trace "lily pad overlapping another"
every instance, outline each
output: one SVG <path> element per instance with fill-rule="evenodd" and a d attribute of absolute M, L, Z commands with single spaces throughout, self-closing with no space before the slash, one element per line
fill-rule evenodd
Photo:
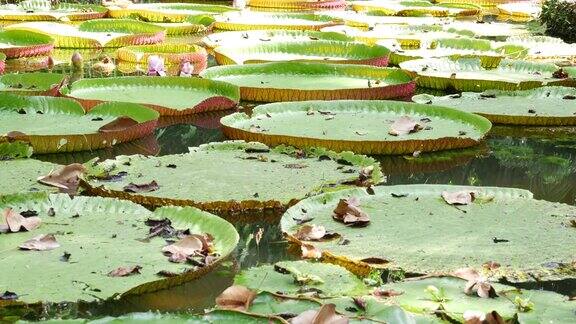
<path fill-rule="evenodd" d="M 313 193 L 350 187 L 356 185 L 370 185 L 382 182 L 383 178 L 378 165 L 372 158 L 347 152 L 337 153 L 323 149 L 298 150 L 290 147 L 282 146 L 272 149 L 261 143 L 248 143 L 240 141 L 206 144 L 196 148 L 191 148 L 191 153 L 158 157 L 130 156 L 120 156 L 115 159 L 101 162 L 96 166 L 103 172 L 94 175 L 87 183 L 88 191 L 94 194 L 128 199 L 149 206 L 177 205 L 192 206 L 222 214 L 228 215 L 234 212 L 255 211 L 280 211 Z"/>
<path fill-rule="evenodd" d="M 323 260 L 343 265 L 357 273 L 368 274 L 370 270 L 379 268 L 398 269 L 409 274 L 451 273 L 462 267 L 471 267 L 488 278 L 499 279 L 504 278 L 512 282 L 541 281 L 575 278 L 574 250 L 565 247 L 576 244 L 572 223 L 576 210 L 573 206 L 533 199 L 530 192 L 518 189 L 440 185 L 403 185 L 398 186 L 375 187 L 371 194 L 361 188 L 325 194 L 307 199 L 290 208 L 282 217 L 281 227 L 291 241 L 319 251 Z M 350 203 L 352 199 L 355 206 L 369 216 L 369 225 L 362 227 L 351 226 L 334 220 L 337 205 L 343 201 Z M 303 225 L 323 227 L 331 236 L 312 239 L 297 238 L 297 234 Z M 485 268 L 490 263 L 498 263 L 498 267 Z M 305 224 L 300 224 L 302 219 L 308 220 Z M 345 239 L 346 245 L 340 244 Z"/>
<path fill-rule="evenodd" d="M 544 36 L 527 36 L 514 36 L 507 38 L 503 44 L 511 44 L 526 47 L 528 48 L 528 59 L 536 60 L 555 61 L 569 61 L 576 62 L 576 44 L 568 44 L 559 38 Z"/>
<path fill-rule="evenodd" d="M 444 106 L 481 115 L 498 124 L 555 126 L 576 125 L 576 88 L 566 87 L 542 87 L 536 89 L 520 91 L 506 91 L 488 90 L 481 93 L 466 92 L 459 94 L 438 97 L 426 94 L 417 95 L 413 97 L 413 101 L 424 104 L 431 104 Z"/>
<path fill-rule="evenodd" d="M 364 154 L 401 154 L 461 148 L 477 145 L 491 128 L 490 122 L 484 118 L 479 118 L 471 114 L 439 106 L 430 106 L 392 101 L 310 101 L 286 103 L 279 103 L 257 106 L 250 115 L 243 113 L 236 113 L 222 118 L 223 132 L 228 138 L 262 142 L 272 146 L 283 144 L 302 148 L 307 147 L 319 146 L 338 151 L 351 151 Z M 301 125 L 312 125 L 315 127 L 301 127 Z"/>
<path fill-rule="evenodd" d="M 405 16 L 425 16 L 427 15 L 437 17 L 455 17 L 476 16 L 482 12 L 482 7 L 473 4 L 461 3 L 441 3 L 443 2 L 434 3 L 424 0 L 416 0 L 404 1 L 398 0 L 382 2 L 383 1 L 352 1 L 352 8 L 356 11 L 379 11 L 377 12 L 384 15 Z"/>
<path fill-rule="evenodd" d="M 215 33 L 203 37 L 201 41 L 201 45 L 211 50 L 219 46 L 231 46 L 241 44 L 255 44 L 267 42 L 297 42 L 315 40 L 332 41 L 353 42 L 354 38 L 334 32 L 326 32 L 303 30 L 304 31 L 292 30 L 285 31 L 283 30 L 253 30 L 249 31 L 231 31 Z"/>
<path fill-rule="evenodd" d="M 372 11 L 358 12 L 348 10 L 344 11 L 329 11 L 322 13 L 344 21 L 346 25 L 354 27 L 361 28 L 366 30 L 379 25 L 409 25 L 413 26 L 426 25 L 443 24 L 451 22 L 455 20 L 454 18 L 425 16 L 413 17 L 394 16 L 386 15 L 376 10 Z"/>
<path fill-rule="evenodd" d="M 61 88 L 61 94 L 78 100 L 85 108 L 89 110 L 99 103 L 109 101 L 138 103 L 156 110 L 162 115 L 184 115 L 208 111 L 231 109 L 236 106 L 239 100 L 239 90 L 237 86 L 224 82 L 195 78 L 167 77 L 150 77 L 139 76 L 135 77 L 121 77 L 85 79 L 74 82 L 67 88 Z"/>
<path fill-rule="evenodd" d="M 19 30 L 35 32 L 50 36 L 54 39 L 54 47 L 59 48 L 116 48 L 131 45 L 140 45 L 160 43 L 164 40 L 166 32 L 165 28 L 149 23 L 128 19 L 96 19 L 83 22 L 78 25 L 71 25 L 63 23 L 51 22 L 30 22 L 22 23 L 6 26 L 5 29 L 10 30 Z"/>
<path fill-rule="evenodd" d="M 15 4 L 7 4 L 0 6 L 0 20 L 9 21 L 81 21 L 102 18 L 105 16 L 108 10 L 104 6 L 84 4 L 60 3 L 53 5 L 51 1 L 45 0 L 25 0 Z"/>
<path fill-rule="evenodd" d="M 8 59 L 43 55 L 49 53 L 53 48 L 54 40 L 49 36 L 37 33 L 31 32 L 12 30 L 6 30 L 4 31 L 0 31 L 0 52 L 4 53 Z"/>
<path fill-rule="evenodd" d="M 280 11 L 284 12 L 289 11 L 299 11 L 297 12 L 307 11 L 336 10 L 345 8 L 347 4 L 345 0 L 248 0 L 247 4 L 252 10 L 275 11 Z"/>
<path fill-rule="evenodd" d="M 551 63 L 542 63 L 518 60 L 503 59 L 496 67 L 486 67 L 480 58 L 433 58 L 407 61 L 400 64 L 401 68 L 418 76 L 417 83 L 421 87 L 434 89 L 478 92 L 491 89 L 502 90 L 526 90 L 548 85 L 553 86 L 576 86 L 576 75 Z"/>
<path fill-rule="evenodd" d="M 381 99 L 400 98 L 409 96 L 414 92 L 415 82 L 407 73 L 399 69 L 349 64 L 334 64 L 299 62 L 276 62 L 272 63 L 221 66 L 209 68 L 201 73 L 202 78 L 227 82 L 239 86 L 241 98 L 248 101 L 266 102 L 320 100 L 359 99 Z"/>
<path fill-rule="evenodd" d="M 28 195 L 4 196 L 0 199 L 0 208 L 8 219 L 8 226 L 2 221 L 3 229 L 0 242 L 2 262 L 0 266 L 3 276 L 2 289 L 15 293 L 15 299 L 8 301 L 0 300 L 0 308 L 7 303 L 51 303 L 85 301 L 100 301 L 128 295 L 140 294 L 179 285 L 208 273 L 235 249 L 239 236 L 232 225 L 220 218 L 194 208 L 164 207 L 152 212 L 132 202 L 96 197 L 71 197 L 62 194 L 50 195 L 37 193 Z M 178 253 L 184 254 L 182 262 L 169 262 L 176 244 L 180 247 Z M 26 230 L 14 231 L 14 221 L 19 219 L 25 224 L 35 223 Z M 35 280 L 22 280 L 22 267 L 26 267 L 26 275 Z M 105 226 L 94 226 L 104 219 L 108 222 Z M 182 241 L 194 242 L 183 246 Z"/>
<path fill-rule="evenodd" d="M 150 57 L 155 55 L 162 58 L 167 65 L 180 65 L 189 62 L 193 67 L 193 74 L 198 74 L 207 67 L 207 58 L 208 54 L 204 48 L 200 46 L 191 44 L 156 44 L 152 45 L 138 45 L 123 47 L 117 50 L 116 55 L 117 59 L 124 62 L 139 64 L 147 64 Z"/>
<path fill-rule="evenodd" d="M 446 57 L 457 58 L 472 57 L 481 59 L 483 66 L 488 68 L 497 67 L 500 62 L 503 58 L 522 59 L 527 55 L 528 49 L 518 45 L 503 45 L 485 40 L 466 38 L 443 38 L 433 40 L 430 48 L 422 47 L 418 49 L 395 49 L 390 56 L 390 60 L 391 64 L 398 65 L 403 62 L 416 59 Z"/>
<path fill-rule="evenodd" d="M 76 101 L 67 98 L 20 96 L 9 94 L 3 94 L 0 99 L 0 142 L 20 141 L 30 143 L 36 153 L 40 154 L 45 153 L 81 151 L 110 147 L 119 143 L 133 140 L 152 133 L 157 123 L 158 113 L 141 105 L 126 103 L 104 103 L 93 108 L 90 112 L 86 112 Z"/>
<path fill-rule="evenodd" d="M 8 93 L 22 95 L 36 95 L 57 96 L 60 87 L 65 79 L 65 75 L 56 73 L 35 72 L 33 73 L 16 73 L 3 75 L 0 79 L 0 93 Z"/>
<path fill-rule="evenodd" d="M 196 20 L 203 19 L 211 19 L 212 22 L 211 16 L 224 13 L 237 11 L 237 9 L 227 6 L 207 4 L 197 3 L 135 3 L 124 7 L 116 6 L 109 6 L 109 16 L 113 18 L 132 18 L 137 17 L 144 21 L 166 23 L 179 23 L 188 21 L 191 18 Z"/>
<path fill-rule="evenodd" d="M 319 30 L 325 27 L 342 24 L 343 21 L 327 15 L 322 15 L 310 13 L 264 13 L 248 11 L 243 11 L 239 12 L 227 13 L 215 17 L 214 29 L 234 31 L 249 30 L 269 30 L 273 29 L 288 30 Z"/>
<path fill-rule="evenodd" d="M 384 46 L 380 45 L 368 45 L 363 43 L 316 40 L 306 40 L 308 41 L 270 42 L 266 42 L 243 45 L 239 45 L 219 46 L 214 49 L 215 58 L 218 64 L 242 64 L 287 61 L 322 62 L 329 63 L 352 64 L 361 64 L 377 66 L 387 66 L 390 54 L 390 50 Z"/>

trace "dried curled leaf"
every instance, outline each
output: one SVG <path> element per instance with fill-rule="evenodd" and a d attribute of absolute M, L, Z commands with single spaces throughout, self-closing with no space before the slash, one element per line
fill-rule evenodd
<path fill-rule="evenodd" d="M 26 241 L 19 246 L 20 249 L 25 250 L 43 251 L 52 250 L 61 246 L 56 240 L 54 234 L 43 234 L 34 237 L 31 239 Z"/>
<path fill-rule="evenodd" d="M 459 269 L 454 272 L 454 276 L 467 280 L 467 283 L 463 292 L 468 295 L 476 293 L 479 297 L 484 298 L 489 298 L 497 296 L 496 292 L 490 283 L 475 270 L 471 268 L 462 268 L 464 269 Z"/>
<path fill-rule="evenodd" d="M 78 163 L 74 163 L 51 171 L 48 175 L 39 177 L 37 181 L 43 184 L 59 188 L 61 192 L 71 193 L 75 193 L 77 190 L 81 179 L 86 171 L 84 165 Z"/>
<path fill-rule="evenodd" d="M 212 237 L 208 235 L 191 234 L 184 237 L 177 242 L 164 247 L 162 251 L 169 256 L 169 261 L 179 263 L 189 261 L 191 256 L 200 256 L 205 257 L 209 252 L 212 247 Z M 206 264 L 206 259 L 204 261 Z"/>
<path fill-rule="evenodd" d="M 318 259 L 322 257 L 322 252 L 317 248 L 311 244 L 302 244 L 301 246 L 302 258 L 307 259 Z"/>
<path fill-rule="evenodd" d="M 158 183 L 154 180 L 149 183 L 139 184 L 130 183 L 123 188 L 123 191 L 133 193 L 150 192 L 155 191 L 159 189 L 159 187 Z"/>
<path fill-rule="evenodd" d="M 443 191 L 441 195 L 445 202 L 451 205 L 466 205 L 470 204 L 475 200 L 475 196 L 474 192 L 465 191 L 451 192 Z"/>
<path fill-rule="evenodd" d="M 324 226 L 319 226 L 311 224 L 306 224 L 301 226 L 295 234 L 295 237 L 300 240 L 307 241 L 316 241 L 321 240 L 325 236 L 327 232 Z"/>
<path fill-rule="evenodd" d="M 346 199 L 340 199 L 340 200 L 337 206 L 334 210 L 333 218 L 338 221 L 342 222 L 346 225 L 363 227 L 368 225 L 370 221 L 369 216 L 358 207 L 360 203 L 358 199 L 353 197 Z"/>
<path fill-rule="evenodd" d="M 306 311 L 295 317 L 290 320 L 290 324 L 345 324 L 349 323 L 349 319 L 345 316 L 337 314 L 335 304 L 325 304 L 318 310 L 310 310 Z"/>
<path fill-rule="evenodd" d="M 124 267 L 117 267 L 119 268 L 113 270 L 108 273 L 108 276 L 113 277 L 124 277 L 139 274 L 142 267 L 138 265 L 134 266 Z"/>
<path fill-rule="evenodd" d="M 102 126 L 98 129 L 98 132 L 102 133 L 115 132 L 122 131 L 128 128 L 138 125 L 138 122 L 130 117 L 123 116 L 113 120 L 113 121 Z"/>
<path fill-rule="evenodd" d="M 413 119 L 408 116 L 403 116 L 398 119 L 391 125 L 388 133 L 394 136 L 405 135 L 416 132 L 421 131 L 422 127 L 417 121 Z"/>
<path fill-rule="evenodd" d="M 374 296 L 387 298 L 401 295 L 404 293 L 400 291 L 391 290 L 393 289 L 385 290 L 380 289 L 382 288 L 377 288 L 372 293 Z"/>
<path fill-rule="evenodd" d="M 235 285 L 228 288 L 221 293 L 216 299 L 216 304 L 219 308 L 226 309 L 242 311 L 248 310 L 257 294 L 249 289 L 243 286 L 239 285 Z"/>
<path fill-rule="evenodd" d="M 6 208 L 3 212 L 3 223 L 0 223 L 0 233 L 13 232 L 18 232 L 22 230 L 31 231 L 39 227 L 41 223 L 41 219 L 35 216 L 29 217 L 25 217 L 10 208 Z"/>
<path fill-rule="evenodd" d="M 465 311 L 463 314 L 464 319 L 466 324 L 503 324 L 508 323 L 495 311 L 493 311 L 488 313 L 484 313 L 480 311 Z"/>

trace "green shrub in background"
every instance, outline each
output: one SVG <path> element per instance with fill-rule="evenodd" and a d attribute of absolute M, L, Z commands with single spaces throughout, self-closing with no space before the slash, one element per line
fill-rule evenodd
<path fill-rule="evenodd" d="M 571 43 L 576 42 L 576 0 L 546 0 L 543 4 L 543 9 L 540 18 L 540 22 L 545 28 L 548 35 L 561 38 L 565 41 Z"/>

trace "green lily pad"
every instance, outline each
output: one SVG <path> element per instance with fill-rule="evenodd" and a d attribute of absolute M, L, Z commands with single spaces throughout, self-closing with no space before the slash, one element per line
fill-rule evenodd
<path fill-rule="evenodd" d="M 367 288 L 359 278 L 344 268 L 337 265 L 322 263 L 314 263 L 303 261 L 282 261 L 271 265 L 265 265 L 248 269 L 243 271 L 235 277 L 235 284 L 242 285 L 254 290 L 295 296 L 308 293 L 315 292 L 324 298 L 327 297 L 354 296 L 361 295 L 367 292 Z"/>
<path fill-rule="evenodd" d="M 221 218 L 193 208 L 164 207 L 152 212 L 134 203 L 107 198 L 91 197 L 77 197 L 73 199 L 66 195 L 25 195 L 3 199 L 0 208 L 11 208 L 18 212 L 34 210 L 42 221 L 40 227 L 29 232 L 2 234 L 0 260 L 0 271 L 4 274 L 0 289 L 16 292 L 19 296 L 18 301 L 26 303 L 73 301 L 94 301 L 132 294 L 140 294 L 181 284 L 194 279 L 208 272 L 234 250 L 239 238 L 233 226 Z M 214 252 L 219 255 L 215 261 L 203 267 L 171 262 L 161 251 L 167 242 L 159 236 L 144 240 L 149 234 L 150 227 L 144 224 L 147 219 L 169 219 L 175 229 L 189 229 L 192 234 L 209 234 L 213 236 Z M 60 247 L 44 251 L 25 251 L 17 249 L 19 245 L 36 235 L 53 233 Z M 140 266 L 139 272 L 128 276 L 110 277 L 109 273 L 117 268 Z M 157 274 L 162 271 L 171 272 L 175 275 L 167 278 Z M 23 275 L 33 279 L 23 281 Z M 21 267 L 27 267 L 24 275 Z"/>
<path fill-rule="evenodd" d="M 362 64 L 378 66 L 387 66 L 390 54 L 390 50 L 384 46 L 376 45 L 367 45 L 362 43 L 318 40 L 308 40 L 296 42 L 292 41 L 284 42 L 264 42 L 241 45 L 236 44 L 225 46 L 220 46 L 214 49 L 216 61 L 220 64 L 242 64 L 287 61 L 325 62 L 329 63 Z"/>
<path fill-rule="evenodd" d="M 61 90 L 64 95 L 78 100 L 88 109 L 101 102 L 108 101 L 127 102 L 138 103 L 159 111 L 161 115 L 183 115 L 207 111 L 232 109 L 239 101 L 239 90 L 236 86 L 223 82 L 193 78 L 171 77 L 153 77 L 139 76 L 133 77 L 97 78 L 80 80 Z"/>
<path fill-rule="evenodd" d="M 257 64 L 212 67 L 202 72 L 201 76 L 205 78 L 232 83 L 240 87 L 241 99 L 249 101 L 267 102 L 288 101 L 321 100 L 354 99 L 384 99 L 404 97 L 414 92 L 414 82 L 407 73 L 398 69 L 373 67 L 364 65 L 311 63 L 299 62 L 278 62 Z"/>
<path fill-rule="evenodd" d="M 425 94 L 414 96 L 413 101 L 420 103 L 440 105 L 478 114 L 483 116 L 498 124 L 527 125 L 576 125 L 576 89 L 565 87 L 544 87 L 535 89 L 520 91 L 502 91 L 490 90 L 480 93 L 466 92 L 461 94 L 438 97 Z"/>
<path fill-rule="evenodd" d="M 0 52 L 4 53 L 9 58 L 27 57 L 47 54 L 53 49 L 53 41 L 51 37 L 37 33 L 12 30 L 7 31 L 0 31 Z"/>
<path fill-rule="evenodd" d="M 229 46 L 241 44 L 248 44 L 268 42 L 281 42 L 292 41 L 296 42 L 314 40 L 337 41 L 347 42 L 355 40 L 353 38 L 339 33 L 331 32 L 324 32 L 305 30 L 301 31 L 297 30 L 290 30 L 286 31 L 282 30 L 252 30 L 250 31 L 233 31 L 214 33 L 203 37 L 201 41 L 203 45 L 211 49 L 220 46 Z"/>
<path fill-rule="evenodd" d="M 463 58 L 459 59 L 443 58 L 436 58 L 432 59 L 423 59 L 407 61 L 400 64 L 401 68 L 418 75 L 417 84 L 422 87 L 436 89 L 453 89 L 459 91 L 482 91 L 491 89 L 506 90 L 525 90 L 548 85 L 560 85 L 571 86 L 576 85 L 576 81 L 572 78 L 563 78 L 555 74 L 560 68 L 554 64 L 504 59 L 494 68 L 487 68 L 479 58 Z"/>
<path fill-rule="evenodd" d="M 265 291 L 258 294 L 250 306 L 249 311 L 256 314 L 273 315 L 294 314 L 296 315 L 308 310 L 320 308 L 321 303 L 312 299 L 298 298 L 292 298 L 285 296 L 273 294 Z M 274 276 L 273 269 L 269 269 L 271 274 Z"/>
<path fill-rule="evenodd" d="M 0 161 L 4 161 L 16 159 L 27 158 L 31 156 L 33 152 L 32 147 L 28 144 L 24 142 L 20 141 L 14 141 L 12 142 L 4 142 L 0 143 Z"/>
<path fill-rule="evenodd" d="M 17 73 L 0 76 L 0 92 L 5 92 L 22 95 L 55 95 L 58 93 L 59 87 L 65 78 L 65 75 L 55 73 L 36 72 L 32 73 Z"/>
<path fill-rule="evenodd" d="M 0 20 L 11 21 L 77 21 L 90 20 L 104 17 L 108 11 L 105 7 L 97 5 L 83 4 L 59 3 L 53 6 L 50 1 L 42 1 L 27 0 L 19 2 L 17 5 L 12 4 L 8 4 L 0 6 Z"/>
<path fill-rule="evenodd" d="M 20 23 L 4 27 L 9 30 L 19 30 L 30 31 L 50 36 L 54 39 L 54 47 L 59 48 L 115 48 L 130 45 L 134 45 L 155 44 L 163 41 L 166 33 L 165 28 L 149 23 L 127 19 L 96 19 L 87 21 L 77 25 L 72 25 L 54 22 L 32 22 Z"/>
<path fill-rule="evenodd" d="M 509 44 L 521 46 L 528 48 L 528 59 L 537 60 L 557 61 L 566 60 L 570 61 L 576 59 L 576 44 L 568 44 L 561 39 L 547 36 L 528 36 L 525 35 L 521 36 L 515 36 L 507 38 L 504 44 Z"/>
<path fill-rule="evenodd" d="M 305 200 L 290 208 L 282 217 L 281 228 L 297 243 L 302 243 L 293 236 L 300 227 L 296 220 L 304 218 L 313 220 L 307 224 L 323 226 L 328 230 L 340 234 L 341 238 L 310 243 L 326 255 L 350 267 L 377 268 L 381 267 L 398 268 L 408 273 L 447 273 L 463 267 L 471 267 L 481 270 L 485 262 L 492 261 L 501 264 L 500 268 L 488 272 L 487 276 L 515 281 L 547 280 L 576 277 L 576 272 L 571 263 L 574 258 L 574 251 L 565 247 L 576 244 L 573 228 L 568 225 L 569 219 L 575 215 L 576 209 L 572 206 L 533 199 L 530 192 L 518 189 L 440 185 L 407 185 L 401 186 L 376 187 L 372 196 L 362 189 L 357 189 L 325 194 Z M 357 196 L 362 210 L 369 215 L 371 222 L 365 227 L 349 227 L 331 218 L 338 200 Z M 464 191 L 475 193 L 476 200 L 470 204 L 461 206 L 449 205 L 440 195 L 445 191 L 449 193 Z M 347 245 L 337 244 L 343 239 L 350 240 Z"/>
<path fill-rule="evenodd" d="M 104 103 L 95 107 L 87 113 L 76 101 L 66 98 L 21 96 L 5 94 L 0 97 L 0 142 L 16 140 L 30 143 L 36 153 L 70 152 L 75 151 L 89 150 L 112 146 L 118 143 L 133 140 L 151 133 L 155 128 L 159 113 L 140 105 L 134 104 Z M 124 116 L 129 119 L 112 127 L 111 122 L 119 122 Z"/>
<path fill-rule="evenodd" d="M 479 14 L 482 12 L 482 8 L 474 4 L 460 3 L 441 3 L 434 4 L 431 2 L 423 0 L 397 1 L 391 1 L 385 2 L 372 0 L 370 1 L 352 1 L 352 8 L 356 11 L 377 11 L 381 14 L 387 15 L 404 16 L 421 16 L 428 15 L 436 17 L 450 17 L 455 16 L 459 17 L 468 16 L 474 16 Z"/>
<path fill-rule="evenodd" d="M 380 289 L 402 292 L 399 296 L 391 297 L 389 302 L 396 303 L 406 309 L 420 313 L 430 313 L 439 312 L 459 322 L 464 320 L 463 313 L 467 311 L 479 311 L 485 313 L 495 311 L 504 318 L 509 320 L 517 316 L 519 323 L 558 323 L 569 322 L 574 318 L 576 310 L 576 303 L 569 301 L 566 297 L 556 293 L 536 290 L 518 290 L 513 287 L 494 283 L 492 285 L 499 297 L 493 298 L 482 298 L 472 295 L 465 295 L 464 290 L 467 281 L 454 277 L 434 277 L 423 279 L 387 284 Z M 518 297 L 534 306 L 530 309 L 521 309 L 517 303 L 521 301 L 515 298 Z"/>
<path fill-rule="evenodd" d="M 271 29 L 292 30 L 319 30 L 325 27 L 340 24 L 341 21 L 330 16 L 324 15 L 320 15 L 309 13 L 270 13 L 250 11 L 243 11 L 239 12 L 232 12 L 223 14 L 215 17 L 216 20 L 214 24 L 215 29 L 236 31 L 241 30 L 267 30 Z"/>
<path fill-rule="evenodd" d="M 479 38 L 485 38 L 505 40 L 509 37 L 525 35 L 524 36 L 532 34 L 524 24 L 511 23 L 495 21 L 484 21 L 456 20 L 443 24 L 445 30 L 449 32 L 460 32 L 467 33 L 469 36 Z"/>
<path fill-rule="evenodd" d="M 40 176 L 45 176 L 58 167 L 58 165 L 50 162 L 43 162 L 38 160 L 25 158 L 23 159 L 5 160 L 0 162 L 0 176 L 3 180 L 0 186 L 0 196 L 21 193 L 42 191 L 57 192 L 57 188 L 51 187 L 38 183 L 37 180 Z M 2 143 L 1 145 L 6 145 L 6 143 Z"/>
<path fill-rule="evenodd" d="M 263 142 L 271 146 L 282 144 L 300 147 L 320 146 L 339 151 L 352 151 L 365 154 L 403 154 L 418 151 L 431 151 L 472 146 L 478 144 L 490 129 L 491 125 L 488 120 L 440 106 L 428 106 L 392 101 L 303 101 L 305 102 L 277 103 L 257 106 L 250 116 L 245 113 L 236 113 L 222 118 L 223 132 L 229 138 Z M 422 124 L 420 131 L 396 136 L 389 134 L 394 122 L 406 116 Z M 299 127 L 302 125 L 314 125 L 314 127 Z"/>
<path fill-rule="evenodd" d="M 109 11 L 109 16 L 113 18 L 132 18 L 136 16 L 142 20 L 152 22 L 176 23 L 186 21 L 189 17 L 194 17 L 219 14 L 238 10 L 228 6 L 196 3 L 138 3 L 131 4 L 124 8 L 116 7 L 111 7 Z"/>
<path fill-rule="evenodd" d="M 503 58 L 508 58 L 519 59 L 525 57 L 527 53 L 527 48 L 516 45 L 503 45 L 486 40 L 463 38 L 442 38 L 433 41 L 435 47 L 431 48 L 422 47 L 418 49 L 397 49 L 393 51 L 390 57 L 391 63 L 397 65 L 403 62 L 416 59 L 446 57 L 479 57 L 485 66 L 490 67 L 494 67 L 498 65 Z"/>
<path fill-rule="evenodd" d="M 312 193 L 325 190 L 331 185 L 357 180 L 360 167 L 374 166 L 374 170 L 371 177 L 368 181 L 376 183 L 382 181 L 382 175 L 373 159 L 367 157 L 346 152 L 339 154 L 323 149 L 313 149 L 303 152 L 287 147 L 279 147 L 272 149 L 260 143 L 248 143 L 240 141 L 227 142 L 206 144 L 196 148 L 192 148 L 190 153 L 157 157 L 131 156 L 120 156 L 113 160 L 104 161 L 99 166 L 105 170 L 110 170 L 108 177 L 128 172 L 115 181 L 92 179 L 88 184 L 91 191 L 99 195 L 112 196 L 128 199 L 148 205 L 157 206 L 169 204 L 178 205 L 190 205 L 217 212 L 270 209 L 281 210 Z M 156 181 L 160 188 L 151 192 L 129 193 L 122 190 L 130 183 L 144 184 Z"/>

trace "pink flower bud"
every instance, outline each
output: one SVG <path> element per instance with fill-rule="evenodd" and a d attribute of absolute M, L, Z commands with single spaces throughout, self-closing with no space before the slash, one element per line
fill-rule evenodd
<path fill-rule="evenodd" d="M 192 76 L 194 68 L 193 67 L 190 63 L 191 62 L 184 62 L 181 66 L 180 72 L 180 76 L 187 77 L 188 77 Z"/>
<path fill-rule="evenodd" d="M 148 58 L 148 75 L 151 76 L 166 76 L 164 64 L 164 60 L 160 57 L 156 55 L 153 55 Z"/>

